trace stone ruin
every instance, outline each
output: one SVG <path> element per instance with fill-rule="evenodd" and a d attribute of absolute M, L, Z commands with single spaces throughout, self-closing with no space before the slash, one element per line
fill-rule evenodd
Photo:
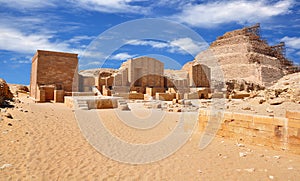
<path fill-rule="evenodd" d="M 37 102 L 45 102 L 49 101 L 60 102 L 64 102 L 64 95 L 71 95 L 72 91 L 76 91 L 78 87 L 76 83 L 77 77 L 77 73 L 78 59 L 77 54 L 58 52 L 47 51 L 41 50 L 37 50 L 36 54 L 33 56 L 32 61 L 31 73 L 30 84 L 30 96 Z"/>
<path fill-rule="evenodd" d="M 78 63 L 77 54 L 54 52 L 38 50 L 32 60 L 32 65 L 30 89 L 30 95 L 37 102 L 44 102 L 49 101 L 60 102 L 64 102 L 72 107 L 75 102 L 69 96 L 92 96 L 99 95 L 96 102 L 94 98 L 83 100 L 83 98 L 77 100 L 84 108 L 88 107 L 101 108 L 116 107 L 117 103 L 115 98 L 135 99 L 146 100 L 161 100 L 177 102 L 182 99 L 195 99 L 217 97 L 224 98 L 224 88 L 227 87 L 227 95 L 234 93 L 235 98 L 241 98 L 249 96 L 251 91 L 261 90 L 270 85 L 287 74 L 298 72 L 300 69 L 285 57 L 285 47 L 283 42 L 274 46 L 269 46 L 267 42 L 260 37 L 260 24 L 256 25 L 225 33 L 225 34 L 212 43 L 208 49 L 198 54 L 193 61 L 186 63 L 181 70 L 165 70 L 162 62 L 150 57 L 142 57 L 131 59 L 123 63 L 119 69 L 100 69 L 83 70 L 78 73 L 77 67 Z M 108 107 L 103 103 L 113 99 L 113 102 Z M 219 76 L 220 68 L 223 71 L 224 77 Z M 243 95 L 236 94 L 237 91 L 244 91 Z M 94 100 L 95 105 L 91 105 L 93 101 Z"/>
<path fill-rule="evenodd" d="M 176 98 L 180 99 L 184 98 L 184 94 L 188 99 L 191 92 L 196 92 L 197 96 L 193 96 L 200 99 L 201 95 L 198 96 L 197 91 L 202 90 L 202 97 L 207 97 L 209 86 L 210 88 L 210 70 L 207 66 L 196 63 L 185 67 L 181 70 L 164 70 L 164 64 L 158 60 L 148 57 L 138 57 L 140 58 L 131 59 L 123 63 L 118 70 L 110 69 L 85 70 L 79 72 L 79 91 L 91 91 L 94 86 L 100 91 L 103 96 L 114 96 L 132 99 L 152 99 L 153 97 L 160 100 L 167 100 L 171 101 Z"/>
<path fill-rule="evenodd" d="M 212 66 L 220 66 L 223 70 L 225 81 L 237 79 L 243 79 L 243 80 L 264 86 L 270 86 L 275 81 L 287 74 L 294 73 L 300 71 L 299 67 L 295 66 L 292 61 L 288 60 L 285 56 L 285 46 L 284 42 L 281 42 L 277 45 L 273 46 L 269 46 L 267 42 L 260 37 L 260 24 L 256 24 L 256 25 L 240 29 L 225 33 L 223 36 L 218 37 L 216 41 L 213 42 L 207 50 L 200 53 L 196 56 L 195 61 L 206 65 L 210 65 L 210 61 L 215 58 L 218 62 L 218 64 Z M 212 67 L 212 74 L 217 75 L 216 68 Z"/>

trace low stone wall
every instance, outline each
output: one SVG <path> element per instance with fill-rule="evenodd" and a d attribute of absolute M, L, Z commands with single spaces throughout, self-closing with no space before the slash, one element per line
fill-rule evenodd
<path fill-rule="evenodd" d="M 221 116 L 221 113 L 217 114 L 213 113 L 208 110 L 200 110 L 199 119 L 199 129 L 201 132 L 212 133 L 212 134 L 216 131 L 217 135 L 227 138 L 235 139 L 240 143 L 242 142 L 256 145 L 267 146 L 277 150 L 285 150 L 293 153 L 300 154 L 300 112 L 291 112 L 287 111 L 286 118 L 282 117 L 273 117 L 257 115 L 247 114 L 234 113 L 230 112 L 224 112 L 223 118 L 220 123 L 218 118 Z"/>
<path fill-rule="evenodd" d="M 68 107 L 73 109 L 80 108 L 80 105 L 79 107 L 75 107 L 76 105 L 75 101 L 80 102 L 84 102 L 86 105 L 88 109 L 102 109 L 117 108 L 118 106 L 118 99 L 120 98 L 108 97 L 92 97 L 94 96 L 84 97 L 80 96 L 76 97 L 69 96 L 65 96 L 64 99 L 64 104 Z"/>
<path fill-rule="evenodd" d="M 171 101 L 176 98 L 176 93 L 156 93 L 155 97 L 156 95 L 156 100 Z"/>
<path fill-rule="evenodd" d="M 127 99 L 139 99 L 143 100 L 144 98 L 144 94 L 140 93 L 120 93 L 112 95 L 116 97 L 121 97 Z"/>

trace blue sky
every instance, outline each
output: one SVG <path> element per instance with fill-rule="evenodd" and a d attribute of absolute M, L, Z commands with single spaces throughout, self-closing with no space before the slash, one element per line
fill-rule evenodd
<path fill-rule="evenodd" d="M 300 3 L 295 0 L 260 0 L 256 1 L 238 0 L 231 1 L 183 0 L 158 0 L 154 1 L 140 0 L 48 0 L 41 1 L 36 0 L 0 0 L 0 78 L 4 78 L 9 83 L 29 84 L 30 78 L 31 58 L 35 53 L 39 49 L 77 53 L 82 57 L 88 45 L 102 33 L 115 26 L 128 21 L 145 18 L 159 18 L 174 21 L 190 28 L 201 36 L 206 42 L 210 43 L 226 32 L 257 23 L 261 23 L 261 35 L 272 45 L 284 40 L 287 47 L 287 57 L 297 63 L 300 63 Z M 201 44 L 188 38 L 182 37 L 168 41 L 142 40 L 132 40 L 117 50 L 107 59 L 108 63 L 103 66 L 118 68 L 122 62 L 129 58 L 147 55 L 152 55 L 165 60 L 171 59 L 176 61 L 181 65 L 194 58 L 189 52 L 195 53 L 203 48 Z M 105 59 L 108 57 L 101 57 L 101 50 L 97 50 L 99 54 L 98 59 Z M 166 68 L 176 68 L 181 67 L 176 65 L 169 66 L 167 63 Z M 94 63 L 94 69 L 100 66 Z"/>

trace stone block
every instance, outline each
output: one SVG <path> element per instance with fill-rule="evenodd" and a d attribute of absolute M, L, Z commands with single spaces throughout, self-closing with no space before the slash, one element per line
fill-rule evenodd
<path fill-rule="evenodd" d="M 273 122 L 274 118 L 272 117 L 265 116 L 261 116 L 253 115 L 253 122 L 256 123 L 272 124 L 273 124 Z"/>
<path fill-rule="evenodd" d="M 273 123 L 274 125 L 285 126 L 283 125 L 287 124 L 288 120 L 287 118 L 278 117 L 274 117 Z"/>
<path fill-rule="evenodd" d="M 248 121 L 238 120 L 233 120 L 229 122 L 226 122 L 226 125 L 231 126 L 238 127 L 249 128 L 249 124 L 252 124 Z"/>
<path fill-rule="evenodd" d="M 223 119 L 225 120 L 229 120 L 233 119 L 233 113 L 231 112 L 224 112 Z"/>
<path fill-rule="evenodd" d="M 299 128 L 300 128 L 300 120 L 298 119 L 288 119 L 288 127 Z"/>
<path fill-rule="evenodd" d="M 199 99 L 199 96 L 197 92 L 192 92 L 194 93 L 185 93 L 184 95 L 184 99 Z"/>
<path fill-rule="evenodd" d="M 251 122 L 253 121 L 253 115 L 251 114 L 246 114 L 236 113 L 232 113 L 232 119 L 237 120 L 241 120 Z"/>
<path fill-rule="evenodd" d="M 60 102 L 60 103 L 64 102 L 64 90 L 54 90 L 54 102 L 57 102 L 55 103 Z"/>
<path fill-rule="evenodd" d="M 211 94 L 211 98 L 226 98 L 226 94 L 222 92 L 215 92 Z"/>
<path fill-rule="evenodd" d="M 176 97 L 176 94 L 174 93 L 156 93 L 156 100 L 171 101 Z"/>
<path fill-rule="evenodd" d="M 272 124 L 256 123 L 249 123 L 249 128 L 253 129 L 254 130 L 266 131 L 274 133 L 275 126 Z"/>
<path fill-rule="evenodd" d="M 300 112 L 292 111 L 286 111 L 286 118 L 289 118 L 296 119 L 300 120 Z"/>
<path fill-rule="evenodd" d="M 242 99 L 248 97 L 250 97 L 250 93 L 246 92 L 236 92 L 235 94 L 231 95 L 233 99 Z"/>
<path fill-rule="evenodd" d="M 142 99 L 143 101 L 144 97 L 144 94 L 140 93 L 129 93 L 129 99 Z"/>
<path fill-rule="evenodd" d="M 179 100 L 183 99 L 184 98 L 184 94 L 182 93 L 176 93 L 176 99 Z"/>
<path fill-rule="evenodd" d="M 46 95 L 45 90 L 37 90 L 37 97 L 36 101 L 41 103 L 46 102 Z"/>
<path fill-rule="evenodd" d="M 292 136 L 300 138 L 300 128 L 296 128 L 290 127 L 288 129 L 288 136 Z"/>
<path fill-rule="evenodd" d="M 109 99 L 102 99 L 96 100 L 96 109 L 102 109 L 113 108 L 117 108 L 118 104 L 117 105 L 117 100 L 115 99 L 111 99 L 107 98 Z"/>

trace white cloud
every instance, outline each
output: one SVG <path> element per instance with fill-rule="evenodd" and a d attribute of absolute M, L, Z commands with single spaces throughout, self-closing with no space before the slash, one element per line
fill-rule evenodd
<path fill-rule="evenodd" d="M 207 44 L 206 44 L 203 42 L 196 42 L 189 38 L 179 38 L 181 39 L 177 39 L 170 42 L 170 45 L 173 47 L 178 47 L 192 54 L 197 54 L 201 51 L 207 48 Z"/>
<path fill-rule="evenodd" d="M 148 40 L 130 40 L 126 42 L 127 44 L 139 46 L 151 46 L 151 47 L 160 49 L 161 48 L 166 48 L 170 46 L 168 43 L 156 41 Z"/>
<path fill-rule="evenodd" d="M 67 41 L 70 43 L 80 43 L 81 41 L 88 40 L 92 40 L 98 37 L 94 36 L 89 36 L 83 35 L 81 36 L 75 36 L 71 39 Z"/>
<path fill-rule="evenodd" d="M 29 54 L 33 53 L 38 49 L 43 49 L 55 51 L 73 51 L 71 52 L 75 51 L 70 49 L 69 44 L 68 44 L 62 41 L 60 43 L 59 41 L 51 42 L 50 39 L 54 37 L 50 35 L 36 34 L 37 33 L 32 34 L 28 34 L 20 31 L 20 30 L 12 28 L 4 27 L 0 27 L 0 35 L 1 33 L 0 40 L 1 44 L 0 45 L 0 49 L 15 52 Z"/>
<path fill-rule="evenodd" d="M 111 59 L 116 60 L 125 60 L 138 56 L 135 54 L 136 55 L 131 55 L 126 52 L 122 53 L 119 53 L 115 55 L 112 56 Z"/>
<path fill-rule="evenodd" d="M 239 0 L 235 0 L 231 1 L 217 1 L 204 4 L 190 4 L 183 6 L 181 13 L 171 16 L 171 18 L 181 22 L 192 26 L 201 27 L 214 27 L 224 23 L 229 23 L 234 22 L 242 24 L 249 23 L 260 22 L 268 19 L 274 16 L 285 14 L 289 13 L 291 8 L 294 4 L 293 0 L 284 0 L 271 4 L 264 0 L 255 1 Z"/>
<path fill-rule="evenodd" d="M 20 10 L 33 9 L 39 9 L 47 7 L 47 8 L 51 7 L 55 7 L 57 5 L 55 5 L 57 0 L 42 0 L 44 1 L 36 0 L 0 0 L 0 4 L 7 7 Z"/>
<path fill-rule="evenodd" d="M 300 37 L 291 37 L 286 36 L 280 40 L 284 42 L 285 42 L 288 48 L 289 47 L 295 49 L 300 49 Z"/>
<path fill-rule="evenodd" d="M 102 12 L 107 13 L 127 13 L 146 14 L 149 10 L 149 9 L 145 7 L 136 5 L 133 5 L 133 3 L 144 1 L 146 0 L 73 0 L 70 2 L 72 2 L 78 6 L 79 7 L 84 9 Z"/>
<path fill-rule="evenodd" d="M 163 49 L 166 48 L 168 52 L 174 53 L 187 54 L 189 53 L 194 55 L 207 48 L 207 45 L 203 42 L 196 42 L 189 38 L 178 38 L 180 39 L 176 39 L 169 42 L 164 42 L 149 40 L 131 40 L 126 43 L 130 45 L 143 46 L 150 46 L 153 48 L 159 49 Z"/>

